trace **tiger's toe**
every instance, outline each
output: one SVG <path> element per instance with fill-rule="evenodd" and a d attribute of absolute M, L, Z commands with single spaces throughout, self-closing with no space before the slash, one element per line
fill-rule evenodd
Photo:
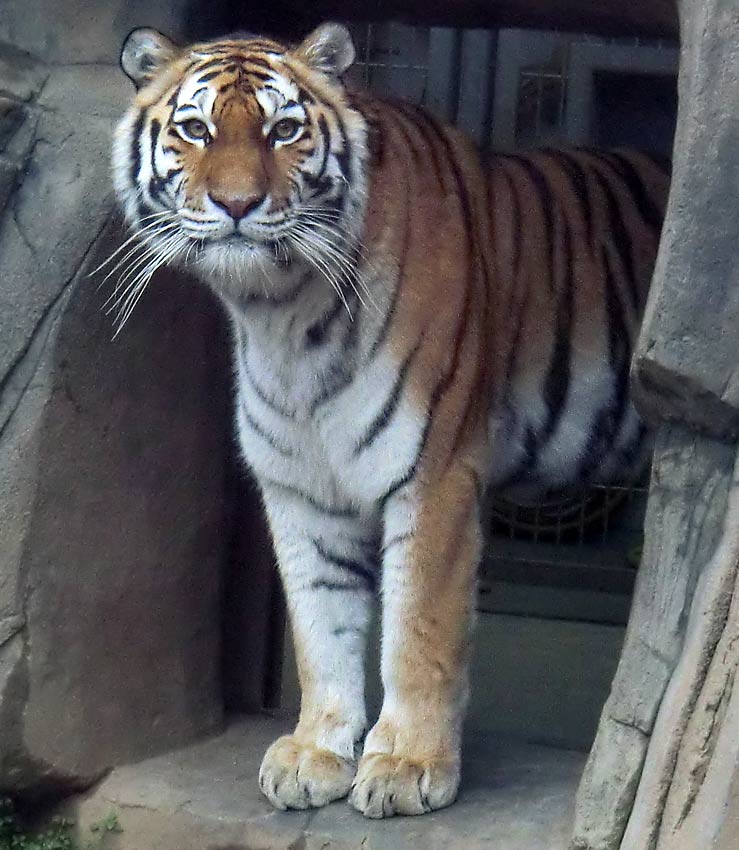
<path fill-rule="evenodd" d="M 265 753 L 259 773 L 260 789 L 275 807 L 282 810 L 315 808 L 324 806 L 347 795 L 356 772 L 356 766 L 330 752 L 311 745 L 298 742 L 292 734 L 276 740 Z"/>
<path fill-rule="evenodd" d="M 456 762 L 444 760 L 418 760 L 386 754 L 369 754 L 362 757 L 349 799 L 350 804 L 368 818 L 382 818 L 397 815 L 418 815 L 448 806 L 455 800 L 460 778 L 459 767 Z"/>

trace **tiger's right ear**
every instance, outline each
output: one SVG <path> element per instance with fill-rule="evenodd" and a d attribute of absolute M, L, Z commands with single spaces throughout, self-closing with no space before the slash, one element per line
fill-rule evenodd
<path fill-rule="evenodd" d="M 150 82 L 158 72 L 163 67 L 177 55 L 178 49 L 174 43 L 156 30 L 149 28 L 139 28 L 132 31 L 127 37 L 123 45 L 120 60 L 121 67 L 126 74 L 134 83 L 138 89 Z"/>

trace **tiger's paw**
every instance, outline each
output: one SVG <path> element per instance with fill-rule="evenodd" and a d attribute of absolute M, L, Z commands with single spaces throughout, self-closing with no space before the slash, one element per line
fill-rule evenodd
<path fill-rule="evenodd" d="M 397 815 L 419 815 L 450 805 L 456 798 L 460 777 L 458 760 L 434 759 L 429 760 L 408 758 L 384 753 L 375 753 L 363 755 L 349 798 L 349 803 L 368 818 L 382 818 Z"/>
<path fill-rule="evenodd" d="M 337 756 L 332 752 L 298 742 L 294 736 L 288 735 L 276 740 L 268 749 L 263 759 L 259 775 L 260 789 L 275 807 L 282 810 L 316 808 L 347 796 L 356 772 L 356 765 Z"/>

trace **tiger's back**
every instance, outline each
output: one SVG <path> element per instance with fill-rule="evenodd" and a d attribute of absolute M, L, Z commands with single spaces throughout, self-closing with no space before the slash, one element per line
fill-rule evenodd
<path fill-rule="evenodd" d="M 494 242 L 501 256 L 501 243 L 509 244 L 504 276 L 510 280 L 511 292 L 507 309 L 508 358 L 491 411 L 493 442 L 503 433 L 506 452 L 493 453 L 493 484 L 498 487 L 559 488 L 632 477 L 641 470 L 648 445 L 645 430 L 629 398 L 628 383 L 631 352 L 637 336 L 658 246 L 669 177 L 652 158 L 635 152 L 545 151 L 524 156 L 498 157 L 490 183 L 500 188 L 492 194 L 510 205 L 510 215 L 496 218 Z"/>
<path fill-rule="evenodd" d="M 398 305 L 395 328 L 401 350 L 407 350 L 408 326 L 433 325 L 437 364 L 449 359 L 469 334 L 477 338 L 457 367 L 477 389 L 471 393 L 485 400 L 491 453 L 488 480 L 492 487 L 525 494 L 629 477 L 641 470 L 649 440 L 628 395 L 629 358 L 637 335 L 657 251 L 669 183 L 669 170 L 652 156 L 632 151 L 548 150 L 496 155 L 485 161 L 459 132 L 440 124 L 422 110 L 402 103 L 359 103 L 370 119 L 376 153 L 375 193 L 382 195 L 383 229 L 374 234 L 370 206 L 369 239 L 379 253 L 400 257 L 400 280 L 412 279 L 427 312 L 416 302 L 406 316 Z M 455 315 L 471 313 L 461 333 L 451 336 Z M 411 210 L 411 219 L 403 220 L 401 209 Z M 456 414 L 470 417 L 471 409 Z"/>

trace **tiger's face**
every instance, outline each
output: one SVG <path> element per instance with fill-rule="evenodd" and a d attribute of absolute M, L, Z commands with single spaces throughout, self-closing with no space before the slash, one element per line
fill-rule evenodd
<path fill-rule="evenodd" d="M 167 262 L 185 263 L 206 278 L 235 278 L 244 290 L 265 286 L 260 276 L 268 276 L 274 287 L 278 270 L 296 261 L 311 262 L 319 269 L 359 226 L 365 188 L 366 133 L 363 118 L 347 104 L 340 76 L 354 60 L 354 49 L 347 29 L 329 23 L 319 28 L 295 49 L 260 37 L 218 41 L 180 49 L 155 30 L 135 30 L 125 42 L 121 59 L 123 69 L 138 87 L 135 100 L 115 132 L 113 160 L 115 187 L 129 221 L 149 247 Z"/>

